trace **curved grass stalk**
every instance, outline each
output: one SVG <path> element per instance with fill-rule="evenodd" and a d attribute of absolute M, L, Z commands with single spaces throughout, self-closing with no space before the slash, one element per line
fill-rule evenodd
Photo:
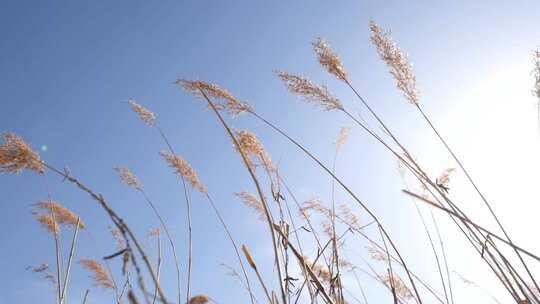
<path fill-rule="evenodd" d="M 277 271 L 282 300 L 284 304 L 287 304 L 287 298 L 285 290 L 283 284 L 283 278 L 280 261 L 279 254 L 277 247 L 277 241 L 273 226 L 273 222 L 271 218 L 269 208 L 265 198 L 264 197 L 263 192 L 255 173 L 249 162 L 247 157 L 241 147 L 232 131 L 221 115 L 216 107 L 203 90 L 199 88 L 199 90 L 204 98 L 208 103 L 220 122 L 226 130 L 229 136 L 237 148 L 248 171 L 256 187 L 257 191 L 262 203 L 265 214 L 269 227 L 272 239 L 272 243 L 274 252 L 275 263 Z"/>
<path fill-rule="evenodd" d="M 155 206 L 146 193 L 141 187 L 137 189 L 142 195 L 147 203 L 151 208 L 155 216 L 157 217 L 170 245 L 173 256 L 175 266 L 176 270 L 177 282 L 177 289 L 179 300 L 180 298 L 180 268 L 179 264 L 175 245 L 173 239 L 165 222 Z M 161 260 L 161 257 L 158 259 Z M 157 265 L 161 265 L 160 263 Z M 159 273 L 159 267 L 158 270 Z"/>

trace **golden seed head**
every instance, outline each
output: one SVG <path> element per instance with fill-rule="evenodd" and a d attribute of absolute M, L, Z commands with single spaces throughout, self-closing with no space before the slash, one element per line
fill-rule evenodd
<path fill-rule="evenodd" d="M 387 273 L 383 279 L 383 283 L 389 288 L 394 287 L 396 294 L 400 297 L 405 299 L 409 299 L 413 298 L 413 295 L 411 291 L 405 284 L 399 276 L 395 274 L 389 275 Z"/>
<path fill-rule="evenodd" d="M 257 266 L 249 251 L 248 247 L 244 244 L 242 246 L 242 250 L 248 262 L 253 269 L 257 269 Z"/>
<path fill-rule="evenodd" d="M 186 160 L 179 156 L 165 151 L 160 152 L 160 154 L 169 164 L 170 167 L 174 169 L 176 173 L 185 178 L 189 181 L 194 188 L 202 193 L 207 193 L 207 188 L 200 181 L 197 174 L 189 164 Z"/>
<path fill-rule="evenodd" d="M 20 137 L 12 133 L 7 132 L 2 134 L 3 144 L 0 145 L 0 172 L 13 173 L 17 174 L 26 169 L 34 171 L 38 173 L 43 173 L 45 168 L 44 164 L 41 161 L 38 154 L 32 150 L 28 144 Z"/>
<path fill-rule="evenodd" d="M 56 234 L 60 233 L 60 228 L 57 222 L 54 217 L 50 214 L 42 213 L 34 213 L 33 215 L 39 223 L 51 233 Z"/>
<path fill-rule="evenodd" d="M 209 303 L 210 298 L 208 296 L 204 295 L 197 295 L 192 297 L 191 297 L 189 301 L 189 304 L 205 304 Z"/>
<path fill-rule="evenodd" d="M 397 83 L 398 90 L 401 90 L 407 100 L 412 104 L 418 104 L 419 99 L 418 92 L 416 88 L 416 79 L 412 69 L 412 66 L 406 54 L 405 54 L 400 50 L 392 39 L 389 32 L 385 32 L 378 24 L 373 21 L 370 21 L 369 26 L 371 33 L 370 41 L 374 44 L 381 59 L 386 63 Z"/>
<path fill-rule="evenodd" d="M 346 142 L 348 137 L 349 132 L 351 128 L 349 127 L 341 127 L 338 139 L 336 143 L 336 149 L 339 150 L 341 149 Z"/>
<path fill-rule="evenodd" d="M 388 254 L 378 248 L 371 245 L 366 247 L 371 259 L 378 261 L 388 262 Z"/>
<path fill-rule="evenodd" d="M 139 179 L 126 167 L 115 167 L 114 169 L 119 175 L 123 183 L 128 186 L 132 187 L 136 189 L 141 190 L 143 189 L 143 186 Z"/>
<path fill-rule="evenodd" d="M 243 191 L 244 192 L 234 193 L 234 195 L 240 198 L 244 204 L 246 206 L 251 209 L 255 211 L 259 214 L 259 218 L 264 221 L 266 218 L 266 216 L 264 208 L 263 203 L 253 195 L 247 192 Z"/>
<path fill-rule="evenodd" d="M 446 168 L 437 179 L 437 184 L 446 188 L 448 188 L 450 182 L 451 176 L 451 174 L 457 169 L 453 168 Z"/>
<path fill-rule="evenodd" d="M 301 208 L 300 209 L 300 213 L 303 217 L 308 218 L 311 216 L 310 211 L 314 211 L 326 217 L 327 218 L 331 218 L 332 214 L 331 210 L 327 208 L 324 206 L 322 201 L 316 198 L 311 198 L 303 203 Z"/>
<path fill-rule="evenodd" d="M 540 48 L 539 50 L 535 50 L 533 54 L 533 60 L 534 64 L 533 73 L 535 80 L 534 88 L 533 91 L 533 95 L 538 98 L 540 103 Z"/>
<path fill-rule="evenodd" d="M 155 114 L 146 108 L 139 104 L 133 100 L 129 100 L 128 102 L 134 112 L 138 114 L 141 120 L 149 126 L 154 126 L 155 124 Z"/>
<path fill-rule="evenodd" d="M 39 202 L 34 206 L 39 210 L 34 212 L 35 215 L 42 213 L 43 215 L 45 210 L 47 215 L 54 215 L 54 218 L 58 224 L 63 225 L 69 226 L 76 227 L 78 220 L 79 222 L 79 228 L 84 229 L 86 224 L 81 220 L 79 216 L 67 208 L 62 205 L 58 202 L 46 200 L 44 200 Z"/>
<path fill-rule="evenodd" d="M 260 163 L 266 170 L 271 171 L 273 170 L 273 167 L 271 158 L 264 148 L 262 144 L 254 133 L 244 130 L 235 131 L 237 140 L 240 146 L 241 151 L 250 159 L 254 158 L 258 159 Z"/>
<path fill-rule="evenodd" d="M 362 228 L 360 220 L 355 213 L 353 213 L 347 205 L 343 204 L 339 206 L 340 220 L 342 221 L 346 224 L 354 229 L 358 230 L 362 230 Z"/>
<path fill-rule="evenodd" d="M 307 101 L 324 108 L 329 111 L 332 110 L 342 110 L 343 106 L 339 100 L 331 95 L 325 85 L 317 86 L 307 79 L 303 77 L 279 71 L 277 74 L 291 93 L 301 96 Z"/>
<path fill-rule="evenodd" d="M 304 263 L 308 266 L 310 267 L 313 272 L 318 278 L 322 282 L 327 284 L 331 282 L 332 278 L 332 276 L 328 267 L 324 265 L 318 264 L 313 265 L 313 264 L 308 257 L 303 257 Z"/>
<path fill-rule="evenodd" d="M 90 272 L 92 277 L 94 286 L 97 286 L 106 289 L 113 289 L 114 285 L 103 265 L 97 261 L 93 259 L 80 259 L 79 262 L 82 266 Z"/>
<path fill-rule="evenodd" d="M 208 97 L 225 101 L 224 103 L 220 103 L 215 106 L 220 110 L 226 110 L 230 115 L 234 117 L 244 113 L 254 112 L 252 106 L 247 103 L 240 101 L 226 90 L 218 86 L 218 85 L 202 81 L 192 81 L 183 79 L 178 79 L 176 83 L 179 87 L 196 96 L 202 98 L 203 96 L 202 91 Z"/>
<path fill-rule="evenodd" d="M 317 56 L 319 62 L 322 66 L 326 68 L 328 72 L 332 74 L 340 80 L 347 81 L 347 74 L 344 68 L 340 58 L 335 54 L 326 40 L 322 38 L 318 38 L 315 42 L 312 43 L 314 51 Z"/>

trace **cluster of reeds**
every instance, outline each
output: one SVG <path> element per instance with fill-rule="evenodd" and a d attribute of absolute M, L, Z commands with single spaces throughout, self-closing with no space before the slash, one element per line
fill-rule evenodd
<path fill-rule="evenodd" d="M 382 302 L 368 298 L 364 292 L 366 282 L 361 281 L 357 274 L 362 273 L 389 293 L 387 301 L 395 303 L 454 303 L 456 290 L 452 288 L 452 277 L 443 240 L 433 210 L 439 211 L 455 225 L 456 230 L 485 263 L 516 304 L 540 303 L 540 289 L 529 264 L 540 262 L 540 258 L 519 244 L 513 242 L 489 201 L 422 107 L 414 73 L 408 57 L 391 38 L 390 33 L 371 20 L 369 24 L 372 44 L 394 78 L 397 87 L 456 163 L 457 167 L 448 169 L 438 176 L 431 176 L 351 81 L 342 61 L 326 40 L 319 38 L 313 44 L 313 50 L 320 65 L 350 90 L 365 113 L 376 122 L 376 127 L 368 125 L 363 118 L 351 111 L 351 102 L 343 102 L 331 94 L 327 86 L 315 84 L 305 77 L 282 71 L 276 74 L 291 93 L 325 110 L 340 113 L 350 120 L 350 124 L 378 143 L 399 162 L 401 177 L 414 179 L 421 187 L 421 192 L 411 190 L 405 185 L 402 193 L 413 199 L 436 261 L 432 268 L 438 274 L 439 282 L 427 282 L 414 271 L 379 217 L 339 175 L 336 170 L 339 153 L 344 147 L 351 127 L 343 127 L 335 140 L 333 163 L 326 164 L 299 141 L 244 102 L 216 84 L 178 78 L 176 85 L 199 99 L 216 119 L 234 148 L 253 185 L 253 190 L 237 192 L 236 196 L 265 223 L 272 248 L 272 261 L 262 261 L 253 255 L 244 241 L 239 245 L 208 188 L 187 160 L 176 152 L 153 112 L 131 99 L 128 104 L 144 123 L 157 131 L 166 148 L 159 153 L 178 178 L 187 212 L 186 217 L 188 244 L 180 244 L 169 229 L 156 204 L 144 188 L 140 179 L 125 166 L 114 167 L 122 182 L 140 193 L 142 201 L 150 208 L 160 226 L 149 234 L 156 239 L 157 251 L 155 264 L 129 225 L 111 206 L 107 200 L 64 169 L 59 169 L 45 162 L 17 135 L 5 132 L 0 150 L 0 172 L 18 173 L 24 170 L 38 172 L 47 181 L 47 171 L 55 174 L 87 193 L 103 209 L 113 225 L 111 230 L 119 246 L 101 260 L 79 258 L 79 264 L 89 271 L 95 287 L 114 290 L 114 301 L 120 304 L 125 298 L 130 303 L 167 303 L 203 304 L 217 301 L 206 295 L 192 295 L 193 259 L 198 257 L 192 253 L 192 194 L 189 190 L 190 185 L 213 211 L 234 251 L 241 274 L 232 266 L 228 266 L 230 273 L 240 281 L 248 296 L 242 302 L 278 304 L 303 303 L 326 303 L 331 304 Z M 284 138 L 331 178 L 331 197 L 327 203 L 317 197 L 301 202 L 258 137 L 248 130 L 236 130 L 231 127 L 227 115 L 234 118 L 241 114 L 253 118 Z M 52 199 L 47 188 L 48 199 L 35 204 L 34 218 L 54 236 L 56 252 L 56 274 L 45 264 L 29 269 L 55 284 L 57 304 L 65 303 L 78 232 L 86 226 L 79 216 Z M 463 173 L 497 225 L 497 230 L 487 230 L 458 206 L 470 202 L 457 202 L 450 193 L 451 174 L 458 169 Z M 161 270 L 166 260 L 161 247 L 161 230 L 166 234 L 176 271 L 176 301 L 170 302 L 160 284 Z M 359 265 L 348 260 L 347 238 L 358 238 L 366 244 L 366 254 L 370 259 Z M 64 270 L 60 235 L 62 226 L 73 229 L 68 259 Z M 534 54 L 535 95 L 540 98 L 540 51 Z M 429 230 L 418 204 L 428 205 L 436 231 Z M 122 284 L 118 284 L 108 266 L 109 262 L 122 263 Z M 336 204 L 336 191 L 344 191 L 355 205 Z M 178 247 L 187 252 L 187 270 L 180 269 Z M 261 273 L 263 263 L 275 268 L 272 276 Z M 351 284 L 357 284 L 360 294 L 351 293 Z M 144 281 L 150 278 L 153 288 L 148 290 Z M 353 211 L 353 206 L 362 210 L 362 218 Z M 89 296 L 87 291 L 83 296 L 83 304 Z M 138 288 L 131 281 L 136 280 Z"/>

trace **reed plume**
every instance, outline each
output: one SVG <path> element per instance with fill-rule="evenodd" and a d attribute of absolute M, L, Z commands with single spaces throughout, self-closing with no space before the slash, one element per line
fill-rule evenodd
<path fill-rule="evenodd" d="M 132 187 L 138 190 L 142 190 L 143 186 L 142 182 L 138 179 L 138 177 L 133 174 L 127 167 L 115 167 L 114 170 L 118 173 L 120 178 L 125 185 Z"/>
<path fill-rule="evenodd" d="M 320 64 L 327 69 L 327 71 L 333 75 L 340 80 L 345 81 L 347 80 L 347 74 L 339 57 L 330 47 L 329 43 L 323 38 L 319 38 L 312 43 L 313 49 L 317 57 Z"/>
<path fill-rule="evenodd" d="M 244 192 L 234 193 L 234 195 L 240 198 L 244 204 L 244 205 L 258 213 L 260 220 L 264 221 L 266 218 L 266 216 L 262 202 L 253 195 L 247 192 L 243 191 Z"/>
<path fill-rule="evenodd" d="M 138 114 L 141 120 L 149 126 L 154 126 L 155 124 L 155 114 L 146 108 L 139 104 L 133 100 L 129 100 L 128 102 L 134 112 Z"/>
<path fill-rule="evenodd" d="M 533 95 L 538 98 L 540 103 L 540 49 L 533 51 L 533 71 L 534 81 Z"/>
<path fill-rule="evenodd" d="M 409 299 L 413 298 L 413 295 L 411 291 L 405 284 L 399 276 L 395 274 L 391 275 L 387 274 L 383 277 L 382 281 L 388 288 L 392 289 L 393 288 L 396 294 L 400 297 L 404 299 Z"/>
<path fill-rule="evenodd" d="M 235 130 L 235 134 L 240 147 L 246 156 L 250 159 L 255 158 L 259 160 L 260 164 L 268 171 L 272 171 L 273 169 L 272 161 L 270 155 L 267 153 L 262 144 L 254 133 L 244 130 L 236 131 Z"/>
<path fill-rule="evenodd" d="M 441 187 L 445 188 L 443 189 L 448 189 L 449 183 L 450 183 L 451 175 L 454 171 L 455 173 L 456 168 L 447 168 L 442 172 L 436 180 L 438 185 Z"/>
<path fill-rule="evenodd" d="M 191 304 L 205 304 L 209 303 L 210 299 L 208 296 L 204 295 L 197 295 L 192 297 L 191 297 L 188 303 Z"/>
<path fill-rule="evenodd" d="M 291 93 L 302 97 L 309 102 L 322 107 L 327 111 L 336 110 L 342 110 L 343 108 L 342 103 L 336 97 L 332 96 L 325 85 L 318 86 L 314 84 L 309 80 L 301 76 L 295 75 L 281 71 L 276 73 Z"/>
<path fill-rule="evenodd" d="M 97 261 L 93 259 L 80 259 L 79 262 L 82 266 L 90 272 L 93 280 L 93 285 L 99 287 L 106 289 L 114 289 L 115 286 L 108 273 L 102 264 Z"/>
<path fill-rule="evenodd" d="M 169 164 L 170 167 L 174 169 L 176 173 L 182 177 L 186 178 L 191 184 L 194 188 L 202 193 L 207 193 L 207 189 L 205 185 L 203 185 L 199 179 L 197 174 L 194 170 L 189 164 L 186 160 L 179 156 L 165 151 L 161 151 L 160 154 Z"/>
<path fill-rule="evenodd" d="M 53 215 L 44 213 L 34 213 L 34 216 L 39 223 L 51 233 L 56 234 L 60 233 L 60 228 L 58 224 Z"/>
<path fill-rule="evenodd" d="M 338 139 L 336 142 L 336 150 L 339 151 L 343 146 L 346 142 L 351 128 L 349 127 L 341 127 Z"/>
<path fill-rule="evenodd" d="M 372 19 L 369 23 L 371 34 L 370 40 L 375 46 L 380 57 L 387 65 L 396 81 L 397 87 L 404 95 L 407 100 L 412 104 L 418 104 L 419 98 L 416 86 L 416 78 L 413 72 L 412 67 L 407 55 L 403 53 L 392 39 L 389 31 L 385 31 L 375 22 Z"/>
<path fill-rule="evenodd" d="M 224 89 L 215 84 L 202 81 L 192 81 L 183 79 L 179 79 L 175 82 L 179 87 L 192 94 L 200 98 L 203 98 L 201 91 L 204 91 L 207 96 L 220 100 L 225 101 L 225 103 L 217 103 L 216 106 L 219 110 L 226 110 L 230 116 L 236 117 L 241 114 L 253 111 L 253 107 L 247 103 L 241 101 Z"/>
<path fill-rule="evenodd" d="M 78 222 L 79 228 L 84 229 L 85 227 L 85 223 L 79 219 L 79 216 L 67 208 L 63 206 L 60 203 L 53 201 L 44 200 L 39 202 L 34 206 L 38 209 L 35 213 L 40 213 L 46 210 L 48 214 L 52 214 L 56 222 L 61 225 L 65 225 L 69 226 L 76 227 Z"/>
<path fill-rule="evenodd" d="M 0 173 L 4 172 L 7 173 L 13 173 L 17 174 L 25 170 L 30 170 L 39 173 L 44 173 L 45 166 L 40 160 L 39 155 L 31 149 L 29 145 L 20 137 L 13 133 L 7 132 L 1 135 L 3 143 L 0 146 Z"/>

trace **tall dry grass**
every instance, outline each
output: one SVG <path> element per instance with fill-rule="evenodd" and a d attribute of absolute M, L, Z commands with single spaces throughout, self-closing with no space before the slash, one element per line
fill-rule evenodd
<path fill-rule="evenodd" d="M 131 99 L 128 104 L 144 123 L 157 131 L 166 148 L 159 153 L 179 179 L 186 210 L 187 244 L 180 244 L 176 231 L 171 231 L 159 209 L 160 202 L 153 201 L 139 178 L 126 167 L 115 167 L 123 183 L 137 191 L 161 227 L 150 234 L 156 238 L 157 253 L 149 253 L 131 227 L 112 207 L 108 200 L 85 184 L 66 169 L 60 169 L 43 160 L 22 138 L 12 133 L 4 133 L 0 147 L 0 172 L 14 174 L 27 170 L 43 176 L 47 198 L 35 205 L 33 216 L 52 236 L 55 246 L 55 271 L 45 264 L 28 269 L 54 284 L 56 304 L 66 303 L 74 259 L 89 272 L 94 287 L 112 291 L 114 303 L 171 303 L 161 285 L 161 270 L 173 264 L 176 271 L 176 303 L 198 304 L 219 302 L 219 295 L 192 295 L 193 275 L 205 276 L 193 270 L 193 260 L 201 258 L 193 252 L 193 243 L 207 241 L 193 239 L 192 201 L 196 195 L 206 201 L 216 216 L 237 259 L 237 264 L 227 267 L 245 290 L 246 296 L 241 302 L 278 304 L 303 303 L 327 303 L 331 304 L 388 302 L 399 303 L 455 303 L 459 290 L 455 286 L 443 233 L 437 223 L 442 218 L 447 218 L 470 247 L 470 253 L 479 255 L 495 279 L 517 304 L 540 303 L 540 290 L 537 279 L 529 264 L 540 262 L 540 257 L 521 244 L 515 243 L 490 202 L 455 151 L 424 109 L 410 60 L 392 39 L 390 32 L 370 20 L 371 43 L 395 80 L 395 85 L 458 166 L 444 171 L 438 176 L 431 176 L 426 169 L 351 80 L 350 72 L 326 39 L 319 38 L 312 43 L 315 56 L 321 67 L 353 94 L 355 99 L 343 101 L 335 97 L 325 84 L 317 85 L 306 77 L 283 71 L 275 72 L 288 91 L 315 106 L 342 115 L 350 121 L 350 127 L 342 127 L 335 143 L 332 162 L 327 164 L 308 147 L 250 105 L 216 84 L 198 80 L 177 79 L 175 84 L 198 99 L 215 119 L 239 156 L 239 163 L 247 172 L 255 194 L 246 191 L 236 192 L 237 197 L 266 225 L 272 252 L 271 260 L 256 259 L 246 245 L 250 240 L 238 240 L 227 222 L 233 220 L 221 214 L 226 202 L 214 202 L 211 192 L 188 161 L 177 153 L 153 112 Z M 399 163 L 404 195 L 412 199 L 436 263 L 430 266 L 438 279 L 430 283 L 417 273 L 380 217 L 340 175 L 337 169 L 340 151 L 344 149 L 351 128 L 357 129 L 380 145 Z M 301 202 L 257 135 L 247 130 L 234 130 L 229 120 L 242 115 L 254 120 L 280 136 L 320 169 L 321 174 L 330 178 L 331 196 L 328 204 L 316 198 Z M 54 200 L 48 186 L 47 173 L 56 175 L 90 196 L 101 208 L 112 223 L 119 247 L 101 259 L 77 258 L 76 243 L 86 225 L 79 216 Z M 457 170 L 461 171 L 497 225 L 496 230 L 486 228 L 459 207 L 466 202 L 457 202 L 449 190 L 452 173 Z M 353 238 L 366 244 L 367 259 L 360 257 L 361 263 L 353 263 L 347 258 L 351 252 L 347 240 Z M 533 57 L 534 95 L 540 100 L 540 52 L 536 51 Z M 388 293 L 386 298 L 369 299 L 366 284 L 376 284 Z M 66 228 L 71 229 L 68 258 L 62 257 L 62 234 Z M 377 124 L 374 128 L 351 109 L 355 105 L 360 105 L 365 113 Z M 115 280 L 108 263 L 122 264 L 122 280 Z M 161 230 L 165 233 L 173 259 L 168 259 L 161 246 Z M 336 196 L 337 191 L 347 194 L 355 205 L 338 204 Z M 182 271 L 177 247 L 186 250 L 186 270 Z M 428 208 L 433 226 L 429 224 L 420 209 L 421 204 Z M 88 302 L 94 292 L 87 289 L 81 297 L 82 304 Z M 270 275 L 262 273 L 261 265 L 271 266 L 275 271 Z M 481 286 L 458 275 L 460 280 L 476 287 Z M 421 190 L 408 184 L 411 177 Z M 362 210 L 361 215 L 354 213 L 353 206 Z M 353 283 L 360 290 L 360 294 L 353 292 Z M 145 282 L 150 279 L 153 287 L 148 289 Z"/>

